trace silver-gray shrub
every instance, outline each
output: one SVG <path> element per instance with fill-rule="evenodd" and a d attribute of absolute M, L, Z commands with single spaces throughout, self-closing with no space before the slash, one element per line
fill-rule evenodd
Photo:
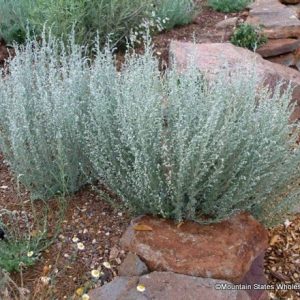
<path fill-rule="evenodd" d="M 297 200 L 299 190 L 295 190 L 279 201 L 275 196 L 287 191 L 287 185 L 297 177 L 300 155 L 299 150 L 294 148 L 295 134 L 291 134 L 292 129 L 288 119 L 292 109 L 290 102 L 290 91 L 280 95 L 280 86 L 273 94 L 263 88 L 257 89 L 259 80 L 253 72 L 237 71 L 229 76 L 229 69 L 216 77 L 214 81 L 208 82 L 196 68 L 191 65 L 184 74 L 170 69 L 163 77 L 157 70 L 157 62 L 148 51 L 144 56 L 129 59 L 120 73 L 116 73 L 110 57 L 99 55 L 92 70 L 90 85 L 91 95 L 86 133 L 89 150 L 90 160 L 105 184 L 112 190 L 117 193 L 128 207 L 137 213 L 149 213 L 177 219 L 195 219 L 209 222 L 222 219 L 239 210 L 247 210 L 266 223 L 288 211 Z"/>
<path fill-rule="evenodd" d="M 74 192 L 87 181 L 82 172 L 88 173 L 85 155 L 83 148 L 83 132 L 82 115 L 85 111 L 85 107 L 88 96 L 89 67 L 87 61 L 82 55 L 82 48 L 76 45 L 71 41 L 67 50 L 58 40 L 44 35 L 42 44 L 36 41 L 28 41 L 23 48 L 16 48 L 16 57 L 9 62 L 9 71 L 0 78 L 0 147 L 9 163 L 13 172 L 32 194 L 33 198 L 46 198 L 57 193 Z"/>
<path fill-rule="evenodd" d="M 253 72 L 226 70 L 209 82 L 192 64 L 183 74 L 173 69 L 161 74 L 158 70 L 158 61 L 153 57 L 151 46 L 147 46 L 144 56 L 128 55 L 121 70 L 117 72 L 115 58 L 107 48 L 96 52 L 92 63 L 82 55 L 82 48 L 71 42 L 68 50 L 52 38 L 43 38 L 43 45 L 30 40 L 10 63 L 9 70 L 0 80 L 0 144 L 14 174 L 37 197 L 48 197 L 58 192 L 72 192 L 77 190 L 91 178 L 98 178 L 107 188 L 115 193 L 133 213 L 147 213 L 180 220 L 187 219 L 214 221 L 222 219 L 239 210 L 247 210 L 266 223 L 288 211 L 297 200 L 299 188 L 287 189 L 298 176 L 300 156 L 299 150 L 295 145 L 297 129 L 288 122 L 291 111 L 290 91 L 280 95 L 280 86 L 273 94 L 263 88 L 257 89 L 258 79 Z"/>

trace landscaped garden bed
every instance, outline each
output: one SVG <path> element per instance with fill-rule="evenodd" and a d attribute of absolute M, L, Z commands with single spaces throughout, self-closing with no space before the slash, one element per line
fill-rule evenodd
<path fill-rule="evenodd" d="M 0 239 L 0 299 L 97 299 L 103 297 L 148 297 L 156 299 L 192 296 L 239 299 L 293 299 L 298 299 L 300 295 L 297 289 L 270 288 L 267 292 L 219 291 L 215 288 L 218 280 L 226 284 L 297 284 L 300 277 L 300 224 L 297 208 L 299 188 L 299 143 L 297 129 L 298 110 L 300 79 L 298 71 L 265 61 L 248 50 L 222 43 L 229 42 L 236 27 L 248 18 L 248 10 L 229 13 L 217 12 L 200 0 L 201 8 L 195 16 L 185 18 L 175 13 L 173 25 L 189 23 L 154 35 L 151 48 L 147 33 L 155 33 L 156 22 L 146 26 L 146 32 L 135 34 L 134 38 L 146 37 L 146 46 L 135 42 L 136 56 L 132 47 L 125 53 L 123 34 L 116 62 L 108 47 L 103 54 L 103 40 L 99 40 L 99 49 L 86 48 L 87 57 L 82 58 L 82 49 L 72 38 L 64 45 L 45 29 L 37 39 L 31 36 L 24 47 L 11 52 L 15 59 L 5 64 L 0 85 Z M 250 25 L 252 35 L 251 50 L 256 50 L 256 41 L 264 31 Z M 3 41 L 0 47 L 0 60 L 7 57 L 10 44 Z M 260 224 L 244 211 L 249 212 L 268 228 L 268 233 Z M 167 21 L 166 10 L 162 10 L 161 24 Z M 88 35 L 77 31 L 77 37 L 91 39 Z M 16 30 L 5 37 L 11 37 L 24 32 Z M 256 75 L 251 67 L 254 61 L 259 71 Z M 170 282 L 170 289 L 162 286 L 162 282 Z M 132 219 L 141 214 L 149 215 L 140 219 Z M 292 83 L 293 90 L 288 89 L 288 82 Z M 73 6 L 75 12 L 84 9 Z M 263 51 L 269 51 L 269 41 Z M 275 88 L 281 79 L 281 88 Z M 288 105 L 292 99 L 296 105 Z M 207 285 L 211 290 L 201 289 Z M 183 288 L 177 289 L 181 281 Z M 266 249 L 264 269 L 263 258 Z"/>

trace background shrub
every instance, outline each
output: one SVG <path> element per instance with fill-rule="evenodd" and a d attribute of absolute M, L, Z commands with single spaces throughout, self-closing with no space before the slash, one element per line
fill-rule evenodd
<path fill-rule="evenodd" d="M 247 23 L 241 23 L 236 29 L 233 34 L 231 38 L 231 43 L 237 46 L 247 48 L 252 51 L 254 51 L 261 46 L 267 42 L 267 37 L 262 33 L 262 29 L 259 27 L 257 27 Z"/>
<path fill-rule="evenodd" d="M 27 25 L 29 26 L 27 21 L 29 18 L 31 9 L 32 9 L 33 0 L 0 0 L 0 8 L 1 6 L 0 15 L 0 38 L 5 40 L 8 43 L 15 41 L 19 43 L 24 43 L 26 38 Z"/>
<path fill-rule="evenodd" d="M 252 0 L 208 0 L 208 3 L 214 10 L 226 13 L 233 12 L 237 12 L 242 10 L 246 8 L 246 6 L 252 2 Z"/>
<path fill-rule="evenodd" d="M 108 49 L 98 51 L 92 64 L 82 55 L 82 49 L 71 42 L 68 56 L 61 50 L 58 41 L 44 37 L 42 46 L 30 40 L 22 51 L 17 51 L 16 58 L 11 62 L 10 73 L 0 78 L 0 145 L 14 173 L 36 197 L 48 197 L 58 192 L 67 191 L 73 192 L 88 181 L 87 177 L 98 178 L 110 190 L 117 194 L 127 208 L 136 214 L 147 213 L 180 220 L 185 219 L 216 221 L 227 217 L 238 210 L 248 210 L 266 224 L 276 215 L 281 219 L 297 200 L 299 186 L 290 192 L 285 189 L 299 174 L 300 150 L 294 147 L 297 131 L 291 134 L 290 115 L 290 93 L 280 94 L 280 87 L 272 94 L 263 88 L 257 89 L 259 78 L 249 72 L 228 70 L 216 77 L 214 81 L 208 82 L 192 64 L 185 73 L 179 73 L 175 70 L 167 70 L 164 76 L 158 72 L 158 63 L 148 45 L 144 56 L 128 55 L 121 71 L 116 71 L 114 57 Z M 277 201 L 275 195 L 285 194 L 284 199 Z M 268 215 L 264 214 L 267 207 Z"/>
<path fill-rule="evenodd" d="M 195 15 L 195 13 L 199 11 L 199 7 L 197 7 L 194 0 L 188 0 L 184 1 L 180 0 L 154 0 L 154 6 L 157 16 L 161 22 L 164 29 L 170 29 L 177 25 L 181 25 L 190 23 Z"/>
<path fill-rule="evenodd" d="M 0 35 L 10 44 L 12 41 L 23 42 L 26 35 L 26 25 L 38 35 L 42 32 L 45 22 L 52 28 L 52 32 L 55 36 L 67 38 L 68 34 L 75 24 L 76 41 L 80 44 L 91 43 L 99 32 L 102 46 L 106 41 L 107 35 L 110 34 L 111 46 L 124 42 L 132 30 L 138 32 L 140 23 L 148 22 L 151 26 L 153 31 L 159 30 L 164 26 L 169 29 L 175 25 L 185 24 L 191 21 L 196 11 L 196 6 L 193 0 L 177 0 L 173 1 L 169 0 L 103 0 L 99 1 L 95 0 L 54 0 L 50 1 L 44 0 L 0 0 Z"/>

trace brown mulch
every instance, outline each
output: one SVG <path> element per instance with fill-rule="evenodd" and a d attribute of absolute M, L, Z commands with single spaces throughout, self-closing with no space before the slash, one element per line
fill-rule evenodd
<path fill-rule="evenodd" d="M 287 220 L 282 224 L 274 228 L 269 229 L 270 242 L 265 257 L 265 273 L 268 280 L 268 284 L 278 285 L 281 284 L 297 284 L 300 288 L 300 216 L 298 215 L 292 220 Z M 300 289 L 277 289 L 274 291 L 270 291 L 271 299 L 281 300 L 282 299 L 300 299 Z"/>
<path fill-rule="evenodd" d="M 11 275 L 18 285 L 22 285 L 29 290 L 33 299 L 76 299 L 76 289 L 78 293 L 88 289 L 111 280 L 117 273 L 116 269 L 123 259 L 125 254 L 119 247 L 119 239 L 130 221 L 129 216 L 117 209 L 113 208 L 103 201 L 91 187 L 86 187 L 68 200 L 67 212 L 63 221 L 60 235 L 50 247 L 42 253 L 41 258 L 35 266 L 24 270 L 22 282 L 19 274 Z M 291 224 L 281 225 L 269 230 L 270 238 L 270 246 L 266 254 L 265 270 L 269 284 L 286 283 L 299 283 L 300 273 L 300 215 Z M 195 19 L 193 23 L 185 26 L 175 28 L 167 32 L 163 32 L 153 38 L 156 54 L 168 63 L 168 47 L 171 40 L 194 41 L 198 43 L 203 42 L 223 42 L 228 40 L 228 34 L 215 30 L 215 24 L 225 18 L 225 14 L 216 12 L 204 5 L 200 14 Z M 0 208 L 15 210 L 21 210 L 20 199 L 28 203 L 29 195 L 25 191 L 17 196 L 16 185 L 0 153 Z M 300 299 L 298 291 L 292 290 L 277 290 L 270 293 L 272 299 Z M 104 273 L 96 284 L 91 277 L 91 270 L 100 268 Z M 0 41 L 0 64 L 7 56 L 7 50 L 4 43 Z M 42 276 L 51 278 L 50 284 L 45 285 L 41 283 Z M 49 205 L 55 211 L 58 203 L 54 200 L 50 200 Z M 244 14 L 227 14 L 227 18 L 236 16 L 244 18 Z M 77 246 L 78 241 L 84 245 L 84 250 L 79 250 Z M 50 222 L 54 227 L 55 218 L 50 216 Z M 111 268 L 107 268 L 102 264 L 109 261 Z M 30 206 L 26 207 L 30 210 Z"/>

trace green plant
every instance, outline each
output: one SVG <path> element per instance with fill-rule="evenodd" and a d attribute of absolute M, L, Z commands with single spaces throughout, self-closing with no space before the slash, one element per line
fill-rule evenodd
<path fill-rule="evenodd" d="M 262 29 L 261 27 L 257 27 L 247 23 L 241 23 L 236 29 L 233 34 L 231 38 L 231 43 L 237 46 L 247 48 L 252 51 L 254 51 L 261 46 L 267 42 L 267 37 L 262 33 Z"/>
<path fill-rule="evenodd" d="M 15 59 L 10 62 L 10 72 L 0 79 L 0 144 L 15 175 L 21 174 L 20 181 L 35 194 L 48 197 L 59 191 L 76 191 L 89 180 L 97 179 L 107 187 L 107 191 L 113 191 L 134 214 L 148 213 L 178 220 L 187 219 L 212 222 L 225 218 L 239 210 L 247 210 L 267 224 L 276 215 L 281 219 L 297 200 L 299 188 L 286 192 L 286 187 L 299 175 L 300 149 L 293 147 L 297 136 L 297 130 L 293 131 L 288 119 L 293 108 L 290 104 L 290 91 L 282 94 L 280 84 L 273 93 L 265 88 L 257 88 L 260 79 L 250 72 L 239 70 L 227 70 L 215 77 L 215 81 L 208 81 L 192 63 L 183 74 L 169 69 L 162 75 L 158 70 L 158 62 L 153 56 L 151 46 L 146 44 L 144 55 L 128 54 L 120 72 L 115 69 L 115 58 L 107 47 L 103 51 L 96 49 L 93 63 L 88 61 L 71 37 L 68 49 L 52 38 L 44 37 L 42 46 L 34 41 L 28 41 L 23 50 L 18 50 Z M 286 195 L 280 202 L 274 198 L 279 193 Z M 265 207 L 272 207 L 266 215 Z M 110 195 L 103 193 L 108 200 Z"/>
<path fill-rule="evenodd" d="M 195 13 L 196 7 L 192 0 L 178 0 L 174 1 L 166 0 L 161 1 L 153 0 L 103 0 L 99 1 L 95 0 L 55 0 L 51 1 L 41 0 L 0 0 L 0 37 L 3 37 L 10 44 L 12 41 L 23 42 L 26 36 L 26 25 L 29 26 L 30 31 L 40 35 L 46 22 L 47 26 L 51 27 L 52 33 L 57 37 L 62 37 L 66 40 L 71 29 L 74 27 L 77 43 L 82 44 L 92 44 L 97 34 L 100 36 L 102 46 L 106 43 L 108 34 L 111 41 L 110 43 L 112 47 L 123 43 L 129 37 L 132 30 L 137 31 L 140 24 L 147 22 L 153 25 L 153 31 L 161 30 L 163 26 L 169 28 L 178 24 L 185 24 L 191 20 Z"/>
<path fill-rule="evenodd" d="M 19 43 L 24 43 L 26 39 L 27 25 L 29 26 L 27 21 L 29 17 L 30 12 L 32 8 L 33 0 L 0 0 L 0 5 L 1 9 L 0 16 L 0 38 L 2 38 L 8 43 L 15 41 Z"/>
<path fill-rule="evenodd" d="M 5 234 L 4 239 L 0 239 L 0 273 L 2 269 L 7 272 L 20 271 L 24 268 L 34 265 L 39 258 L 41 252 L 47 248 L 51 244 L 58 234 L 65 213 L 66 203 L 64 198 L 57 198 L 58 210 L 52 215 L 57 223 L 51 228 L 48 222 L 49 210 L 47 203 L 37 203 L 31 202 L 31 206 L 24 207 L 24 202 L 19 197 L 21 208 L 20 210 L 16 210 L 0 209 L 0 228 Z M 20 195 L 19 185 L 17 185 L 18 195 Z M 48 238 L 48 234 L 52 234 L 52 238 Z"/>
<path fill-rule="evenodd" d="M 154 7 L 156 16 L 162 24 L 164 29 L 170 29 L 177 25 L 181 25 L 191 23 L 195 14 L 199 11 L 199 7 L 196 4 L 194 0 L 188 0 L 184 1 L 180 0 L 154 0 Z"/>
<path fill-rule="evenodd" d="M 16 57 L 10 62 L 9 71 L 6 79 L 0 78 L 1 91 L 0 118 L 0 146 L 10 164 L 13 172 L 31 193 L 32 198 L 45 199 L 56 194 L 65 195 L 70 192 L 74 192 L 87 182 L 85 175 L 90 173 L 83 149 L 83 129 L 82 116 L 85 112 L 85 103 L 89 96 L 89 71 L 88 60 L 82 57 L 82 47 L 71 44 L 72 49 L 66 49 L 59 41 L 43 36 L 43 41 L 41 45 L 37 42 L 28 42 L 25 47 L 16 50 Z M 70 55 L 66 55 L 66 51 L 70 51 Z"/>
<path fill-rule="evenodd" d="M 208 3 L 214 10 L 226 13 L 233 12 L 237 12 L 242 10 L 246 8 L 246 6 L 252 2 L 252 0 L 208 0 Z"/>
<path fill-rule="evenodd" d="M 257 91 L 257 78 L 241 71 L 231 75 L 232 80 L 228 81 L 228 73 L 221 75 L 213 82 L 207 82 L 195 67 L 190 66 L 185 74 L 179 74 L 176 70 L 170 71 L 162 78 L 157 69 L 157 63 L 151 56 L 151 52 L 142 57 L 130 58 L 121 73 L 116 73 L 110 57 L 98 55 L 91 76 L 91 94 L 86 133 L 90 159 L 102 180 L 111 190 L 116 192 L 130 209 L 136 213 L 149 213 L 179 220 L 190 219 L 213 221 L 222 219 L 239 210 L 249 210 L 260 220 L 267 222 L 273 217 L 266 219 L 262 207 L 271 203 L 273 195 L 286 188 L 286 183 L 297 175 L 300 155 L 299 150 L 292 154 L 289 144 L 294 142 L 294 137 L 288 140 L 290 129 L 288 119 L 291 111 L 289 94 L 280 95 L 279 89 L 272 95 L 264 89 Z M 280 202 L 292 204 L 291 197 Z M 276 206 L 271 213 L 276 213 Z"/>

